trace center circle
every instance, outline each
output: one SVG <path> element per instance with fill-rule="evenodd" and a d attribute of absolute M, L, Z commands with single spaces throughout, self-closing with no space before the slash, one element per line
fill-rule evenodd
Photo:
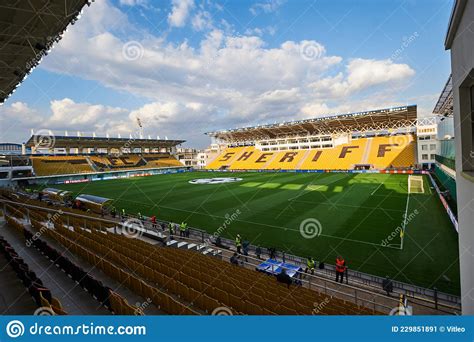
<path fill-rule="evenodd" d="M 232 177 L 218 177 L 216 178 L 208 178 L 194 179 L 189 181 L 190 184 L 217 184 L 230 183 L 235 182 L 242 181 L 242 178 Z"/>

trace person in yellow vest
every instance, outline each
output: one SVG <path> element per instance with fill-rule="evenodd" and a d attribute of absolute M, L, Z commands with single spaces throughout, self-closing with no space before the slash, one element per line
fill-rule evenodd
<path fill-rule="evenodd" d="M 313 258 L 312 257 L 308 257 L 307 262 L 307 266 L 305 270 L 305 274 L 306 273 L 309 271 L 311 271 L 311 274 L 315 275 L 314 274 L 315 266 L 315 262 Z"/>
<path fill-rule="evenodd" d="M 180 226 L 180 237 L 185 237 L 186 235 L 187 223 L 183 222 L 182 222 Z"/>
<path fill-rule="evenodd" d="M 242 240 L 240 234 L 237 234 L 236 238 L 235 239 L 235 244 L 237 249 L 237 253 L 240 254 L 241 254 Z"/>

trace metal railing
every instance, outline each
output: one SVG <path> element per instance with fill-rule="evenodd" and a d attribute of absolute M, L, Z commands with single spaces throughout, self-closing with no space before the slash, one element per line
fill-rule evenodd
<path fill-rule="evenodd" d="M 346 284 L 336 283 L 334 279 L 335 271 L 335 266 L 326 264 L 324 269 L 315 269 L 315 275 L 304 274 L 305 278 L 310 277 L 301 282 L 310 288 L 317 288 L 320 292 L 346 300 L 350 300 L 356 304 L 382 312 L 392 308 L 385 303 L 398 300 L 388 296 L 382 291 L 383 278 L 352 270 L 347 271 Z M 418 304 L 430 308 L 434 308 L 442 312 L 453 314 L 460 311 L 460 297 L 440 292 L 435 289 L 428 289 L 392 280 L 395 295 L 402 294 L 411 299 L 416 300 Z M 189 238 L 178 237 L 175 233 L 172 238 L 184 240 L 188 239 L 215 248 L 221 248 L 230 252 L 234 250 L 234 241 L 220 237 L 220 244 L 216 244 L 215 237 L 205 231 L 189 227 Z M 69 224 L 69 216 L 84 219 L 84 228 L 87 228 L 87 220 L 93 220 L 103 224 L 120 226 L 126 221 L 130 219 L 138 220 L 137 216 L 129 215 L 124 216 L 118 215 L 114 218 L 99 217 L 65 211 L 61 211 L 60 215 L 66 217 L 66 224 Z M 142 224 L 140 228 L 146 234 L 152 237 L 168 233 L 166 226 L 170 224 L 177 224 L 171 222 L 157 219 L 157 228 L 153 228 L 151 221 L 146 217 L 141 220 Z M 294 264 L 303 268 L 307 259 L 282 252 L 275 251 L 275 257 L 285 262 Z M 51 208 L 16 202 L 0 198 L 4 211 L 7 203 L 22 207 L 54 213 L 58 213 L 60 209 Z M 256 255 L 256 246 L 248 245 L 248 253 Z M 262 259 L 257 259 L 251 255 L 241 256 L 254 261 L 264 262 Z M 257 267 L 256 265 L 246 261 L 247 266 Z M 265 255 L 270 253 L 261 253 Z"/>
<path fill-rule="evenodd" d="M 349 301 L 359 306 L 372 310 L 377 313 L 388 313 L 398 304 L 398 299 L 386 296 L 353 286 L 348 284 L 338 283 L 334 281 L 322 278 L 320 276 L 308 274 L 301 271 L 296 271 L 296 275 L 293 278 L 295 284 L 317 290 L 318 292 L 323 293 L 331 298 L 335 297 L 341 300 Z M 64 211 L 58 215 L 65 218 L 66 224 L 69 224 L 69 217 L 84 219 L 84 228 L 87 229 L 87 221 L 93 220 L 93 221 L 106 224 L 110 227 L 110 223 L 123 228 L 121 222 L 104 218 L 100 218 Z M 16 206 L 20 205 L 26 209 L 27 213 L 27 221 L 30 217 L 29 210 L 44 211 L 50 213 L 58 213 L 59 210 L 51 208 L 21 203 L 0 199 L 0 203 L 3 203 L 3 209 L 4 213 L 9 213 L 6 204 L 10 204 Z M 249 255 L 241 255 L 239 264 L 253 269 L 257 267 L 262 261 Z M 159 230 L 151 228 L 147 223 L 142 226 L 137 228 L 152 236 L 160 233 Z M 189 242 L 204 242 L 199 236 L 195 230 L 192 237 L 186 238 L 178 238 L 181 240 L 186 240 Z M 314 303 L 315 308 L 320 303 Z M 290 270 L 284 266 L 278 266 L 286 269 Z M 208 247 L 212 246 L 206 244 Z"/>

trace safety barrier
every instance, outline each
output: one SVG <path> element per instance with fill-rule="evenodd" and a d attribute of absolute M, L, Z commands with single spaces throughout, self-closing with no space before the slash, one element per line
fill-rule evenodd
<path fill-rule="evenodd" d="M 378 311 L 385 310 L 389 307 L 384 303 L 391 299 L 380 293 L 382 285 L 383 278 L 355 271 L 349 270 L 347 279 L 350 279 L 350 284 L 337 284 L 338 288 L 334 288 L 334 265 L 327 265 L 324 270 L 315 270 L 315 275 L 310 276 L 307 286 L 312 287 L 317 287 L 319 291 L 324 292 L 325 294 L 337 296 L 345 298 L 365 307 L 372 307 Z M 454 313 L 460 311 L 460 298 L 454 295 L 438 292 L 434 289 L 428 289 L 392 280 L 395 292 L 401 293 L 427 307 L 436 307 L 441 311 L 447 313 Z M 84 221 L 87 228 L 87 222 L 92 220 L 96 222 L 94 228 L 107 227 L 113 225 L 120 226 L 120 221 L 104 218 L 99 218 L 75 213 L 65 212 L 66 221 L 69 225 L 69 219 L 80 219 Z M 213 243 L 214 237 L 206 232 L 194 228 L 190 228 L 190 237 L 196 241 L 203 243 Z M 28 211 L 28 208 L 37 209 L 51 213 L 57 213 L 58 209 L 47 208 L 23 203 L 0 199 L 0 203 L 3 203 L 4 211 L 7 204 L 20 205 Z M 300 257 L 279 252 L 277 252 L 276 256 L 287 262 L 292 262 L 303 266 L 306 260 Z M 142 229 L 151 236 L 156 236 L 159 230 L 153 228 L 151 222 L 143 221 Z M 221 238 L 222 247 L 229 250 L 233 245 L 233 241 Z M 249 246 L 249 251 L 255 254 L 256 246 Z M 169 222 L 158 220 L 158 224 L 167 224 Z"/>

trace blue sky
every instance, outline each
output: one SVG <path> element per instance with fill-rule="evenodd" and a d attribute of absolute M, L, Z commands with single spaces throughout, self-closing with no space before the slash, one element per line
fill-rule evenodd
<path fill-rule="evenodd" d="M 188 146 L 204 148 L 210 141 L 203 133 L 207 131 L 408 104 L 419 104 L 419 115 L 429 115 L 450 72 L 449 52 L 445 51 L 443 44 L 453 0 L 411 0 L 407 1 L 371 0 L 310 1 L 300 0 L 215 1 L 180 0 L 164 1 L 142 0 L 96 0 L 68 30 L 60 42 L 0 109 L 1 141 L 21 142 L 27 140 L 31 129 L 36 131 L 46 129 L 58 133 L 82 131 L 86 134 L 137 135 L 136 117 L 145 125 L 145 135 L 186 139 Z"/>

